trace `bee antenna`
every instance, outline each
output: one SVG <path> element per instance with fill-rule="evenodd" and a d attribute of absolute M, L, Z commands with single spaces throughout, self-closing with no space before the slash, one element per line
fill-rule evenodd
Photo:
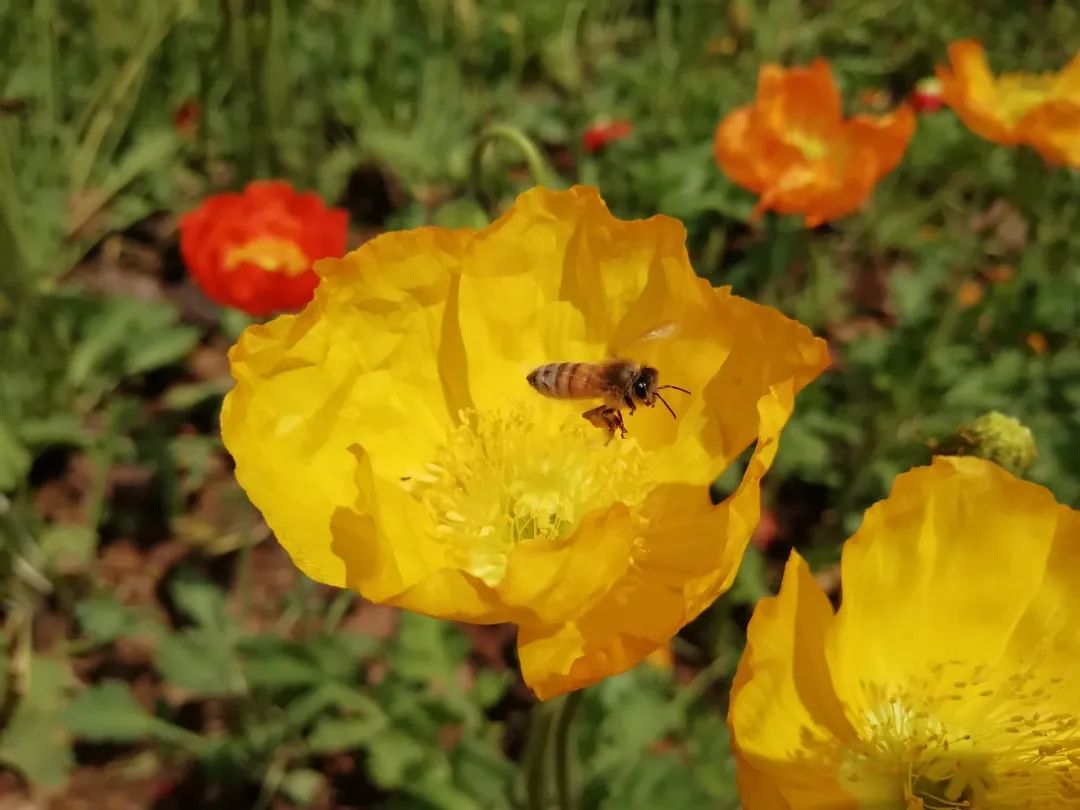
<path fill-rule="evenodd" d="M 661 389 L 673 389 L 687 394 L 691 394 L 692 392 L 684 388 L 678 386 L 665 384 L 665 385 L 659 386 L 658 390 Z"/>
<path fill-rule="evenodd" d="M 677 418 L 676 414 L 670 406 L 658 391 L 656 393 L 657 398 L 663 403 L 668 411 L 672 414 L 673 419 Z"/>

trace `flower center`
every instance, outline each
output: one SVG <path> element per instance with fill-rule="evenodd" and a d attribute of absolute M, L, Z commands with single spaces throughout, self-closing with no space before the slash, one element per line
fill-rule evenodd
<path fill-rule="evenodd" d="M 1015 74 L 1003 74 L 998 81 L 999 91 L 998 98 L 1001 108 L 1001 115 L 1009 122 L 1015 124 L 1031 110 L 1049 99 L 1056 77 L 1051 74 L 1032 74 L 1019 73 Z"/>
<path fill-rule="evenodd" d="M 788 132 L 785 139 L 787 143 L 797 149 L 809 160 L 816 161 L 825 157 L 827 150 L 827 145 L 824 139 L 816 135 L 795 129 Z"/>
<path fill-rule="evenodd" d="M 840 768 L 848 787 L 867 807 L 893 807 L 915 810 L 970 810 L 1080 806 L 1080 716 L 1053 710 L 1066 680 L 1033 665 L 1023 672 L 1003 676 L 984 666 L 973 667 L 956 661 L 931 666 L 929 676 L 904 688 L 863 685 L 871 706 L 862 718 L 858 744 L 846 752 Z"/>
<path fill-rule="evenodd" d="M 309 269 L 311 262 L 298 245 L 291 240 L 273 237 L 260 237 L 227 250 L 224 261 L 225 269 L 232 270 L 242 263 L 251 263 L 268 272 L 281 272 L 288 276 L 300 275 Z"/>
<path fill-rule="evenodd" d="M 632 505 L 641 501 L 649 489 L 644 453 L 633 439 L 615 440 L 605 446 L 606 433 L 584 422 L 567 424 L 551 419 L 538 419 L 537 407 L 520 405 L 499 411 L 479 413 L 470 410 L 460 414 L 460 424 L 450 431 L 443 447 L 425 469 L 407 476 L 402 485 L 427 509 L 461 567 L 493 586 L 505 576 L 508 554 L 517 543 L 567 538 L 586 514 L 622 502 Z"/>

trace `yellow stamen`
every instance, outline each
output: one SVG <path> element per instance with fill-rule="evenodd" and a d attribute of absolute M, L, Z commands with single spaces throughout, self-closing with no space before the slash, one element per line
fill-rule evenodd
<path fill-rule="evenodd" d="M 607 434 L 583 422 L 560 423 L 535 410 L 552 404 L 544 402 L 537 406 L 519 405 L 497 412 L 463 412 L 458 426 L 451 431 L 433 463 L 426 465 L 426 473 L 410 475 L 403 485 L 432 514 L 438 535 L 442 536 L 464 569 L 493 586 L 505 576 L 508 553 L 516 543 L 538 540 L 558 540 L 567 537 L 586 514 L 619 501 L 632 505 L 641 501 L 650 487 L 643 452 L 632 438 L 605 443 Z"/>
<path fill-rule="evenodd" d="M 828 147 L 824 140 L 819 137 L 797 130 L 792 130 L 788 134 L 786 139 L 788 143 L 796 148 L 809 160 L 819 160 L 825 157 Z"/>
<path fill-rule="evenodd" d="M 272 237 L 261 237 L 232 248 L 225 254 L 224 263 L 226 269 L 232 270 L 242 263 L 251 263 L 268 272 L 281 272 L 288 276 L 296 276 L 308 270 L 311 265 L 311 261 L 296 243 L 291 240 Z"/>
<path fill-rule="evenodd" d="M 993 668 L 952 661 L 932 666 L 925 677 L 904 686 L 862 685 L 868 707 L 858 721 L 859 742 L 841 755 L 841 769 L 849 789 L 866 804 L 893 800 L 897 808 L 918 807 L 928 810 L 996 810 L 1074 806 L 1080 791 L 1080 718 L 1067 712 L 1047 712 L 1063 681 L 1034 662 L 1024 670 L 1006 677 L 995 674 Z"/>

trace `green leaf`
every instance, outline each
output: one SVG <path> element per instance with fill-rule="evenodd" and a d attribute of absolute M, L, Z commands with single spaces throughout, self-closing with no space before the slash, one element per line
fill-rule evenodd
<path fill-rule="evenodd" d="M 310 750 L 317 753 L 326 753 L 346 751 L 364 748 L 380 740 L 380 736 L 390 723 L 384 715 L 368 717 L 327 718 L 319 722 L 308 737 L 307 745 Z"/>
<path fill-rule="evenodd" d="M 218 586 L 200 577 L 190 570 L 185 568 L 179 571 L 171 587 L 171 594 L 179 610 L 201 627 L 221 631 L 231 629 L 232 623 L 227 612 L 224 593 Z"/>
<path fill-rule="evenodd" d="M 458 683 L 458 670 L 464 662 L 468 652 L 468 641 L 455 626 L 447 622 L 413 613 L 404 612 L 401 617 L 397 635 L 394 662 L 395 671 L 403 678 L 420 683 L 436 681 L 448 687 Z"/>
<path fill-rule="evenodd" d="M 253 686 L 271 689 L 280 689 L 307 686 L 319 683 L 322 679 L 320 670 L 303 645 L 273 635 L 261 635 L 243 639 L 240 643 L 243 670 L 246 680 Z"/>
<path fill-rule="evenodd" d="M 510 687 L 514 679 L 509 670 L 499 671 L 488 669 L 479 669 L 475 674 L 471 697 L 480 708 L 485 709 L 491 707 L 499 701 Z"/>
<path fill-rule="evenodd" d="M 20 438 L 4 419 L 0 418 L 0 491 L 9 491 L 14 489 L 23 479 L 30 468 L 33 459 L 31 454 Z"/>
<path fill-rule="evenodd" d="M 75 413 L 54 413 L 44 417 L 26 419 L 20 426 L 20 434 L 26 442 L 34 446 L 41 447 L 53 444 L 61 444 L 82 445 L 86 442 L 87 434 L 82 419 Z"/>
<path fill-rule="evenodd" d="M 146 335 L 135 345 L 129 348 L 125 361 L 125 372 L 131 376 L 175 363 L 186 357 L 198 342 L 200 334 L 196 327 L 188 326 L 175 326 L 166 330 Z"/>
<path fill-rule="evenodd" d="M 67 367 L 68 382 L 75 388 L 80 388 L 98 374 L 109 358 L 120 353 L 131 338 L 131 303 L 125 299 L 111 299 L 89 322 L 82 337 L 73 348 Z"/>
<path fill-rule="evenodd" d="M 162 398 L 162 402 L 168 409 L 178 411 L 187 411 L 207 400 L 223 396 L 231 386 L 231 381 L 226 378 L 216 378 L 200 382 L 175 385 L 168 389 Z M 178 437 L 178 439 L 187 438 L 205 438 L 204 437 Z"/>
<path fill-rule="evenodd" d="M 78 524 L 60 523 L 46 527 L 40 534 L 40 546 L 50 569 L 63 572 L 76 572 L 85 570 L 93 558 L 97 543 L 97 532 L 90 527 Z"/>
<path fill-rule="evenodd" d="M 427 762 L 431 752 L 411 735 L 391 727 L 383 730 L 378 739 L 377 743 L 369 748 L 369 766 L 372 777 L 376 784 L 385 788 L 399 788 L 406 784 L 409 773 Z"/>
<path fill-rule="evenodd" d="M 83 634 L 87 639 L 96 644 L 107 644 L 123 636 L 131 634 L 138 630 L 141 618 L 137 612 L 110 597 L 88 598 L 76 604 L 75 614 Z"/>
<path fill-rule="evenodd" d="M 315 800 L 326 784 L 326 778 L 320 773 L 310 769 L 299 769 L 288 772 L 281 780 L 279 791 L 294 804 L 303 807 L 310 806 Z"/>
<path fill-rule="evenodd" d="M 63 721 L 68 729 L 75 735 L 91 741 L 122 742 L 136 742 L 155 731 L 160 723 L 157 718 L 148 713 L 132 696 L 127 685 L 120 681 L 110 680 L 88 688 L 73 701 L 63 713 Z"/>
<path fill-rule="evenodd" d="M 172 685 L 186 689 L 200 696 L 229 696 L 243 693 L 245 684 L 240 663 L 230 642 L 220 631 L 204 628 L 197 628 L 173 635 L 167 635 L 160 639 L 155 654 L 155 662 L 163 677 Z"/>
<path fill-rule="evenodd" d="M 470 199 L 464 199 L 450 200 L 438 208 L 433 216 L 433 225 L 450 228 L 482 228 L 490 223 L 490 217 L 478 204 Z"/>
<path fill-rule="evenodd" d="M 67 731 L 59 720 L 74 681 L 69 669 L 64 662 L 35 655 L 30 661 L 27 682 L 27 693 L 17 705 L 6 727 L 0 733 L 0 760 L 21 772 L 31 783 L 44 787 L 55 788 L 63 785 L 74 762 Z"/>

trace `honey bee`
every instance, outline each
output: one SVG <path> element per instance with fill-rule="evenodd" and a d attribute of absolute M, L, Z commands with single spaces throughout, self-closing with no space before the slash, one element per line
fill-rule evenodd
<path fill-rule="evenodd" d="M 527 382 L 541 395 L 552 398 L 569 400 L 586 399 L 602 399 L 602 404 L 584 412 L 582 416 L 594 426 L 608 431 L 608 443 L 613 439 L 617 429 L 624 438 L 628 433 L 622 414 L 624 407 L 632 415 L 638 406 L 655 407 L 657 400 L 676 418 L 675 412 L 659 392 L 670 388 L 690 395 L 690 390 L 674 385 L 659 385 L 659 373 L 656 368 L 621 358 L 612 358 L 602 362 L 554 362 L 539 366 L 526 376 Z M 654 339 L 671 333 L 671 325 L 665 325 L 647 333 L 640 340 Z"/>

